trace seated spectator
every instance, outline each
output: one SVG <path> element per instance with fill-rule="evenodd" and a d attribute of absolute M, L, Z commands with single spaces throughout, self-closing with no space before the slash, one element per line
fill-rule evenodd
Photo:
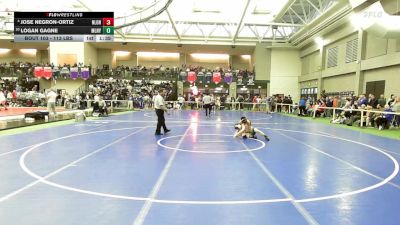
<path fill-rule="evenodd" d="M 316 117 L 320 117 L 323 116 L 325 109 L 324 107 L 326 107 L 326 105 L 324 101 L 322 100 L 321 99 L 318 103 L 318 104 L 315 108 L 316 112 L 315 115 Z"/>
<path fill-rule="evenodd" d="M 386 100 L 383 94 L 381 94 L 379 99 L 378 100 L 378 105 L 382 106 L 380 107 L 385 107 L 386 103 Z"/>

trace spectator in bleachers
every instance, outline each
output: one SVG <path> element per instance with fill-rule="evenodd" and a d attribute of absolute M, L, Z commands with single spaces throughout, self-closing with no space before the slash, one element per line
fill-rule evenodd
<path fill-rule="evenodd" d="M 179 110 L 183 108 L 182 107 L 184 104 L 185 99 L 184 99 L 182 95 L 179 94 L 179 97 L 177 98 L 178 104 L 178 108 Z"/>
<path fill-rule="evenodd" d="M 306 101 L 304 97 L 302 97 L 301 99 L 300 97 L 299 104 L 299 116 L 305 116 L 306 112 Z"/>
<path fill-rule="evenodd" d="M 371 94 L 369 94 L 368 105 L 372 107 L 373 109 L 377 109 L 376 108 L 378 104 L 378 101 L 376 100 L 375 95 Z"/>
<path fill-rule="evenodd" d="M 282 107 L 281 103 L 283 103 L 283 101 L 281 97 L 279 97 L 281 96 L 277 97 L 276 103 L 278 103 L 277 108 L 277 112 L 280 112 L 278 113 L 282 112 Z"/>
<path fill-rule="evenodd" d="M 391 94 L 391 96 L 387 103 L 390 107 L 392 107 L 394 102 L 395 102 L 395 100 L 396 96 L 393 94 Z"/>
<path fill-rule="evenodd" d="M 56 111 L 55 106 L 56 108 L 56 103 L 57 93 L 52 89 L 51 88 L 49 92 L 48 92 L 46 96 L 47 100 L 47 107 L 50 114 L 52 113 L 55 117 L 56 114 Z"/>
<path fill-rule="evenodd" d="M 358 106 L 365 105 L 369 104 L 368 103 L 368 100 L 365 95 L 366 94 L 361 94 L 363 95 L 360 95 L 358 102 Z"/>
<path fill-rule="evenodd" d="M 379 99 L 378 100 L 378 105 L 379 105 L 383 108 L 386 104 L 386 100 L 383 94 L 381 94 Z"/>
<path fill-rule="evenodd" d="M 98 101 L 99 113 L 103 116 L 108 116 L 108 110 L 107 105 L 105 101 L 102 96 L 99 96 L 99 103 Z"/>
<path fill-rule="evenodd" d="M 4 90 L 0 90 L 0 105 L 1 105 L 3 106 L 5 110 L 7 110 L 6 101 L 6 97 L 4 93 Z M 1 107 L 0 110 L 1 112 Z"/>
<path fill-rule="evenodd" d="M 400 112 L 400 95 L 399 97 L 395 97 L 395 99 L 392 104 L 392 110 L 396 112 Z"/>
<path fill-rule="evenodd" d="M 400 95 L 399 97 L 395 97 L 395 99 L 392 104 L 392 111 L 397 112 L 395 113 L 400 113 Z M 396 115 L 395 118 L 395 124 L 398 126 L 400 126 L 400 116 L 398 115 Z"/>
<path fill-rule="evenodd" d="M 315 108 L 316 111 L 315 116 L 318 117 L 322 117 L 325 111 L 325 108 L 322 107 L 326 107 L 326 105 L 324 101 L 322 100 L 324 99 L 322 99 L 318 101 Z"/>
<path fill-rule="evenodd" d="M 393 114 L 382 114 L 378 116 L 375 121 L 377 126 L 379 130 L 387 129 L 389 128 L 392 121 L 394 117 Z M 383 112 L 393 112 L 389 105 L 385 105 L 384 108 Z"/>
<path fill-rule="evenodd" d="M 325 98 L 327 99 L 326 102 L 326 107 L 333 107 L 333 102 L 334 100 L 332 96 Z M 325 116 L 327 117 L 331 117 L 332 115 L 333 109 L 326 109 L 325 112 Z"/>

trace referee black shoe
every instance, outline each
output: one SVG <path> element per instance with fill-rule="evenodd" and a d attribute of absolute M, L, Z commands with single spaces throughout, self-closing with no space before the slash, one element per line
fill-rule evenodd
<path fill-rule="evenodd" d="M 170 131 L 172 130 L 168 129 L 164 131 L 164 134 L 169 133 L 167 132 L 172 132 Z"/>
<path fill-rule="evenodd" d="M 162 133 L 156 132 L 155 135 L 162 135 Z"/>

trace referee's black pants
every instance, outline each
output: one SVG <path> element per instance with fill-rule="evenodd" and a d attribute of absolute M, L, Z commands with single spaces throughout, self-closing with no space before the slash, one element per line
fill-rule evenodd
<path fill-rule="evenodd" d="M 160 134 L 161 132 L 161 127 L 163 127 L 164 133 L 167 129 L 165 124 L 164 111 L 165 110 L 159 109 L 155 109 L 158 120 L 157 123 L 156 134 Z"/>
<path fill-rule="evenodd" d="M 212 107 L 211 104 L 204 104 L 204 106 L 203 106 L 205 110 L 206 116 L 210 115 Z"/>

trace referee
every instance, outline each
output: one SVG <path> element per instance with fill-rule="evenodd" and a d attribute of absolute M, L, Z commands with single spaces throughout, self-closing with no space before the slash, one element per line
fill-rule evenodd
<path fill-rule="evenodd" d="M 167 112 L 167 109 L 164 101 L 164 97 L 166 93 L 164 89 L 160 89 L 158 94 L 155 98 L 154 101 L 154 105 L 156 113 L 158 119 L 157 126 L 156 130 L 155 135 L 162 135 L 161 131 L 161 127 L 163 127 L 164 133 L 167 133 L 171 131 L 172 130 L 167 129 L 166 125 L 165 124 L 164 111 Z"/>
<path fill-rule="evenodd" d="M 212 99 L 207 90 L 204 95 L 202 101 L 203 99 L 203 106 L 205 110 L 206 116 L 207 118 L 207 116 L 211 117 L 212 101 Z"/>

